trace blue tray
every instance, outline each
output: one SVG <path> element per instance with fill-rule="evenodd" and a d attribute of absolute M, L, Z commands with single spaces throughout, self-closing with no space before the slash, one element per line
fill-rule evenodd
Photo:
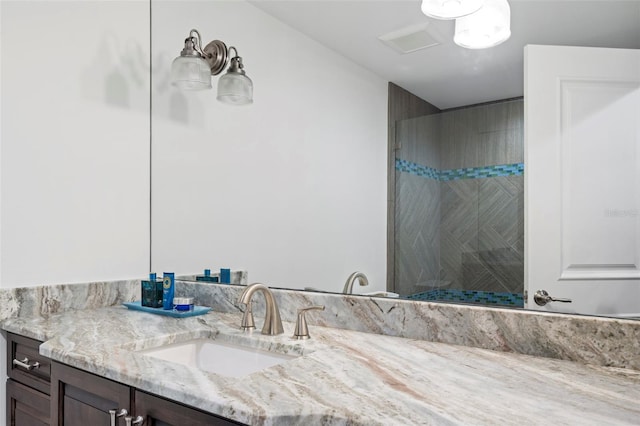
<path fill-rule="evenodd" d="M 172 317 L 177 318 L 182 318 L 206 314 L 212 309 L 210 307 L 200 306 L 195 305 L 193 311 L 187 311 L 165 310 L 162 308 L 154 308 L 141 305 L 141 301 L 131 302 L 123 303 L 128 309 L 141 311 L 155 314 L 159 315 Z"/>

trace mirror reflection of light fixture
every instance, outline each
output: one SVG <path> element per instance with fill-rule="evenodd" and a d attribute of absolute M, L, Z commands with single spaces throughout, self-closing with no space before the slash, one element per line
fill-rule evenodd
<path fill-rule="evenodd" d="M 455 19 L 461 17 L 471 14 L 479 10 L 484 4 L 485 0 L 423 0 L 421 8 L 422 12 L 429 17 L 438 19 L 447 20 Z"/>
<path fill-rule="evenodd" d="M 509 39 L 511 34 L 510 27 L 510 7 L 507 0 L 486 0 L 484 6 L 476 12 L 470 15 L 456 19 L 454 41 L 459 46 L 470 49 L 482 49 L 496 46 Z"/>
<path fill-rule="evenodd" d="M 221 77 L 218 83 L 218 100 L 227 104 L 240 105 L 253 103 L 253 84 L 250 78 L 246 76 L 242 60 L 235 47 L 227 47 L 225 43 L 219 40 L 215 40 L 207 44 L 203 50 L 200 33 L 193 28 L 185 40 L 184 47 L 179 56 L 173 62 L 171 68 L 171 80 L 173 85 L 183 90 L 203 90 L 212 88 L 211 76 L 220 74 L 230 62 L 227 73 Z M 229 60 L 229 54 L 232 49 L 236 55 Z"/>

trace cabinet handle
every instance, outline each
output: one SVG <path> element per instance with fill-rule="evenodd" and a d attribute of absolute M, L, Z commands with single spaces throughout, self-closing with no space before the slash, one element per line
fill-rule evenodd
<path fill-rule="evenodd" d="M 141 416 L 137 416 L 134 420 L 131 416 L 127 416 L 126 418 L 125 416 L 125 422 L 126 426 L 141 425 L 143 425 L 144 421 L 144 418 Z"/>
<path fill-rule="evenodd" d="M 117 418 L 125 416 L 127 416 L 128 412 L 126 409 L 121 409 L 118 413 L 117 409 L 111 409 L 109 410 L 110 420 L 110 426 L 117 426 Z"/>
<path fill-rule="evenodd" d="M 13 359 L 12 364 L 23 368 L 28 370 L 29 371 L 40 367 L 40 363 L 38 362 L 32 363 L 34 364 L 29 364 L 30 360 L 26 357 L 21 361 L 16 359 Z"/>

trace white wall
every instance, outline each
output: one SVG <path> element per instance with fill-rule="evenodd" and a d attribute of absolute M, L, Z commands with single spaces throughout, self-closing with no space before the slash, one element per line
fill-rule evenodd
<path fill-rule="evenodd" d="M 386 206 L 386 82 L 285 26 L 244 2 L 189 2 L 154 2 L 153 143 L 153 263 L 155 270 L 195 271 L 208 266 L 247 267 L 252 277 L 276 285 L 308 285 L 339 291 L 348 273 L 358 268 L 370 275 L 372 286 L 366 290 L 384 289 Z M 149 1 L 8 1 L 0 1 L 0 288 L 119 279 L 145 275 L 149 261 Z M 168 87 L 168 67 L 191 27 L 198 27 L 208 40 L 218 37 L 237 45 L 255 84 L 256 105 L 246 108 L 232 108 L 215 103 L 215 92 L 185 94 Z M 0 337 L 0 357 L 4 357 L 6 342 Z M 5 418 L 4 404 L 0 404 L 0 418 Z M 0 400 L 4 401 L 4 387 L 0 387 Z"/>
<path fill-rule="evenodd" d="M 149 262 L 149 2 L 129 1 L 54 1 L 42 2 L 1 0 L 0 5 L 0 182 L 0 287 L 9 287 L 119 279 L 146 275 Z M 0 365 L 6 365 L 6 340 L 0 335 Z M 0 419 L 5 419 L 5 387 L 0 385 Z M 0 373 L 0 384 L 7 380 L 4 367 Z"/>
<path fill-rule="evenodd" d="M 146 275 L 149 260 L 149 3 L 140 1 L 82 1 L 60 2 L 2 1 L 1 74 L 2 105 L 1 120 L 1 228 L 0 287 L 13 287 L 40 284 L 82 282 L 136 277 Z"/>
<path fill-rule="evenodd" d="M 153 141 L 152 264 L 155 271 L 197 272 L 205 268 L 247 268 L 250 282 L 260 281 L 269 285 L 297 288 L 307 286 L 340 292 L 349 273 L 359 269 L 369 275 L 371 287 L 357 288 L 356 292 L 385 289 L 386 259 L 386 182 L 387 82 L 278 21 L 245 1 L 175 2 L 153 2 L 152 20 L 153 60 Z M 215 90 L 194 93 L 180 92 L 168 84 L 170 63 L 179 53 L 191 28 L 199 29 L 206 43 L 217 38 L 237 47 L 255 87 L 255 104 L 241 108 L 217 103 Z"/>

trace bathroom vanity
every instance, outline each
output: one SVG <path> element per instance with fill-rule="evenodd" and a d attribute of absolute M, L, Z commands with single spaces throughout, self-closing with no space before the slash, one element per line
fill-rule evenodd
<path fill-rule="evenodd" d="M 284 321 L 285 334 L 275 336 L 243 333 L 239 328 L 242 314 L 213 312 L 199 317 L 174 319 L 114 307 L 71 311 L 36 318 L 12 318 L 3 323 L 12 347 L 29 346 L 29 361 L 38 360 L 43 367 L 41 377 L 21 378 L 35 374 L 19 366 L 10 366 L 7 387 L 13 419 L 35 418 L 40 422 L 14 424 L 47 424 L 46 402 L 49 397 L 51 424 L 79 425 L 95 418 L 90 424 L 108 424 L 109 409 L 126 409 L 134 421 L 140 415 L 148 425 L 154 419 L 170 424 L 226 424 L 275 425 L 352 424 L 360 425 L 419 424 L 538 424 L 551 418 L 557 424 L 636 424 L 640 414 L 640 372 L 636 370 L 586 365 L 574 362 L 462 346 L 316 326 L 310 321 L 311 340 L 291 340 L 294 324 Z M 290 360 L 242 377 L 229 377 L 147 355 L 143 351 L 193 339 L 205 339 L 292 356 Z M 45 375 L 49 367 L 51 372 L 48 395 Z M 20 359 L 24 351 L 10 354 Z M 126 425 L 120 416 L 115 424 Z M 263 318 L 255 317 L 259 329 Z M 538 415 L 543 407 L 544 417 Z"/>
<path fill-rule="evenodd" d="M 40 425 L 125 424 L 126 417 L 130 417 L 132 424 L 136 424 L 136 416 L 141 416 L 148 424 L 187 424 L 195 426 L 218 425 L 236 425 L 241 424 L 162 398 L 61 363 L 54 362 L 38 353 L 39 341 L 8 333 L 7 338 L 8 343 L 7 370 L 9 378 L 6 385 L 7 393 L 7 425 Z M 27 363 L 21 363 L 26 357 Z"/>

